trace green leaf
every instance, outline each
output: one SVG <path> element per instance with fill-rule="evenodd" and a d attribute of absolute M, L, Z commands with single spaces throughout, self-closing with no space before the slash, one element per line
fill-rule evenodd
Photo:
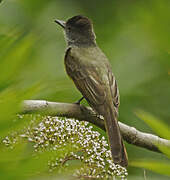
<path fill-rule="evenodd" d="M 160 146 L 158 143 L 158 146 L 159 150 L 165 154 L 169 159 L 170 157 L 170 147 L 164 146 Z"/>
<path fill-rule="evenodd" d="M 8 52 L 2 58 L 1 56 L 0 63 L 1 70 L 0 83 L 2 84 L 8 82 L 8 81 L 11 82 L 11 80 L 15 78 L 22 70 L 22 66 L 23 68 L 25 67 L 24 65 L 30 53 L 31 49 L 31 47 L 35 41 L 32 37 L 27 35 L 27 36 L 22 37 L 24 38 L 19 37 L 16 40 L 11 46 L 8 50 Z"/>
<path fill-rule="evenodd" d="M 150 126 L 155 133 L 161 137 L 165 138 L 166 139 L 170 139 L 170 128 L 166 125 L 159 119 L 149 113 L 146 112 L 141 110 L 136 110 L 135 114 L 141 119 L 148 125 Z"/>
<path fill-rule="evenodd" d="M 32 143 L 30 143 L 21 142 L 12 149 L 8 148 L 2 149 L 1 148 L 0 154 L 1 152 L 0 159 L 0 179 L 28 179 L 28 177 L 34 176 L 40 174 L 38 173 L 47 172 L 48 164 L 48 162 L 52 154 L 52 152 L 46 152 L 46 151 L 35 156 L 34 154 L 33 156 L 33 148 L 31 144 Z M 9 172 L 11 173 L 6 173 Z"/>
<path fill-rule="evenodd" d="M 141 160 L 135 161 L 133 161 L 128 164 L 131 166 L 137 167 L 141 168 L 144 168 L 160 174 L 170 176 L 170 163 L 164 162 L 155 161 L 147 159 L 149 160 L 145 161 Z"/>

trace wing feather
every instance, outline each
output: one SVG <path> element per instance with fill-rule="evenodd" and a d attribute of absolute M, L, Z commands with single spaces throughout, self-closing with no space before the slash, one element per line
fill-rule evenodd
<path fill-rule="evenodd" d="M 76 56 L 72 56 L 71 52 L 71 48 L 68 48 L 66 52 L 65 59 L 65 65 L 67 73 L 71 78 L 74 82 L 76 86 L 82 94 L 88 101 L 91 105 L 95 106 L 96 105 L 100 105 L 104 103 L 106 99 L 106 85 L 101 79 L 103 78 L 99 78 L 100 75 L 98 69 L 97 71 L 96 67 L 91 66 L 89 67 L 81 64 L 77 58 L 76 60 Z M 113 104 L 118 115 L 119 99 L 119 92 L 118 88 L 117 83 L 113 74 L 110 66 L 108 64 L 107 67 L 108 71 L 107 80 L 108 78 L 111 93 Z"/>
<path fill-rule="evenodd" d="M 106 93 L 104 90 L 104 86 L 102 82 L 98 77 L 98 73 L 96 70 L 96 68 L 90 69 L 83 66 L 80 65 L 82 64 L 77 65 L 75 57 L 72 56 L 68 53 L 70 53 L 70 49 L 68 49 L 66 53 L 65 60 L 65 65 L 67 73 L 71 78 L 74 82 L 76 86 L 82 94 L 88 101 L 91 105 L 96 106 L 94 105 L 99 105 L 103 104 L 106 98 Z"/>
<path fill-rule="evenodd" d="M 109 70 L 108 73 L 110 87 L 112 96 L 113 103 L 116 111 L 117 116 L 118 114 L 118 110 L 120 103 L 120 98 L 119 91 L 116 80 L 111 70 Z"/>

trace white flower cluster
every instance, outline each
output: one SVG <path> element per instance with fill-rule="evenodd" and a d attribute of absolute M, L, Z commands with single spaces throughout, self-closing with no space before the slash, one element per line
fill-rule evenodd
<path fill-rule="evenodd" d="M 64 157 L 58 158 L 58 157 L 53 160 L 49 162 L 49 164 L 51 171 L 60 166 L 67 166 L 67 162 L 71 159 L 76 159 L 81 161 L 83 165 L 73 174 L 78 177 L 100 178 L 98 179 L 106 178 L 119 177 L 125 180 L 128 174 L 126 169 L 118 165 L 114 164 L 111 157 L 111 153 L 109 149 L 109 146 L 104 136 L 102 137 L 99 132 L 93 130 L 93 127 L 87 122 L 70 119 L 54 117 L 44 117 L 38 125 L 27 127 L 24 133 L 21 134 L 20 137 L 26 137 L 29 141 L 34 142 L 35 151 L 43 151 L 44 149 L 48 149 L 57 150 L 64 147 L 69 145 L 70 149 L 66 152 L 65 151 Z M 9 137 L 4 138 L 4 144 L 10 144 L 8 141 Z"/>

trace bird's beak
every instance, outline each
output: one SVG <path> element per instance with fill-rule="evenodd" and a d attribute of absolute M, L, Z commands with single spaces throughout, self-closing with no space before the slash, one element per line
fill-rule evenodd
<path fill-rule="evenodd" d="M 61 27 L 65 29 L 66 24 L 65 21 L 60 20 L 56 19 L 55 22 L 61 26 Z"/>

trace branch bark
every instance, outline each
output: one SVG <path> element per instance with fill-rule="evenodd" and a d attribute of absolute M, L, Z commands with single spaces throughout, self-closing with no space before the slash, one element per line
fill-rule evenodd
<path fill-rule="evenodd" d="M 22 104 L 21 110 L 22 108 L 22 114 L 35 114 L 35 113 L 52 116 L 65 117 L 70 118 L 74 118 L 80 121 L 87 121 L 99 127 L 104 130 L 105 130 L 104 122 L 101 116 L 96 115 L 96 114 L 91 108 L 80 105 L 68 103 L 50 102 L 43 100 L 25 100 Z M 158 148 L 158 146 L 165 146 L 169 148 L 170 148 L 170 140 L 168 140 L 164 139 L 152 134 L 141 132 L 133 127 L 131 127 L 127 125 L 120 122 L 119 121 L 119 125 L 122 136 L 124 140 L 130 144 L 136 145 L 136 146 L 145 148 L 149 150 L 157 152 L 161 152 Z"/>

